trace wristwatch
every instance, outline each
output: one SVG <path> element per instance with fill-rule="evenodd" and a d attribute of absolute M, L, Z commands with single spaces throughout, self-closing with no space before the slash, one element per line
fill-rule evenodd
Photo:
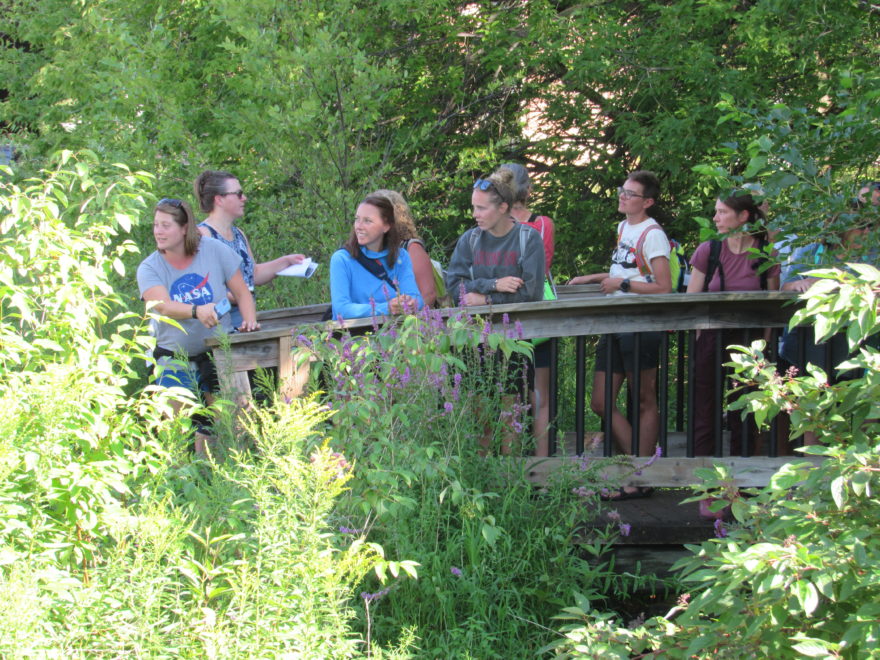
<path fill-rule="evenodd" d="M 621 281 L 620 286 L 620 291 L 626 293 L 630 292 L 631 286 L 631 284 L 630 279 L 626 278 Z"/>
<path fill-rule="evenodd" d="M 198 306 L 194 304 L 193 303 L 191 312 L 192 316 L 192 319 L 197 319 L 197 310 Z"/>

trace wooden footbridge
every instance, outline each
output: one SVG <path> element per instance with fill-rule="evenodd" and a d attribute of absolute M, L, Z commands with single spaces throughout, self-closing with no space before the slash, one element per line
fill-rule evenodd
<path fill-rule="evenodd" d="M 729 466 L 735 485 L 746 487 L 766 485 L 770 476 L 788 461 L 807 459 L 779 456 L 779 446 L 775 438 L 764 447 L 763 455 L 729 457 L 718 443 L 715 457 L 694 457 L 686 416 L 682 417 L 682 401 L 693 400 L 700 393 L 683 391 L 694 373 L 686 358 L 692 353 L 694 331 L 705 329 L 772 328 L 776 334 L 787 325 L 795 309 L 796 294 L 784 292 L 740 292 L 623 296 L 602 296 L 596 286 L 560 287 L 559 300 L 469 308 L 471 313 L 488 319 L 496 330 L 503 331 L 502 315 L 508 315 L 510 323 L 520 322 L 524 338 L 575 338 L 577 383 L 575 427 L 557 454 L 556 432 L 551 430 L 551 458 L 528 458 L 530 478 L 540 483 L 562 463 L 583 452 L 586 438 L 593 436 L 584 428 L 586 340 L 592 336 L 623 332 L 666 331 L 661 351 L 659 398 L 661 413 L 661 457 L 641 475 L 624 466 L 609 468 L 618 471 L 625 485 L 680 489 L 695 483 L 694 470 L 720 462 Z M 251 395 L 247 372 L 257 368 L 277 367 L 281 380 L 291 392 L 301 391 L 308 377 L 308 365 L 296 367 L 292 331 L 307 323 L 317 323 L 328 306 L 322 305 L 264 311 L 257 315 L 263 329 L 257 332 L 230 336 L 228 349 L 222 349 L 216 341 L 210 341 L 225 390 L 242 399 Z M 655 518 L 656 539 L 667 541 L 670 534 L 677 534 L 682 541 L 693 538 L 692 527 L 700 534 L 711 533 L 711 526 L 692 524 L 684 514 L 677 530 L 667 517 L 647 513 L 652 505 L 645 502 L 625 506 L 645 509 L 644 515 Z M 373 328 L 372 319 L 355 319 L 331 326 L 366 332 Z M 556 418 L 556 348 L 554 344 L 551 371 L 551 419 Z M 680 410 L 668 411 L 669 387 L 679 388 L 674 397 Z M 669 341 L 675 342 L 679 364 L 669 364 Z M 610 433 L 606 433 L 601 453 L 611 456 Z M 456 310 L 443 310 L 444 315 L 456 314 Z M 769 350 L 772 355 L 775 341 L 771 340 Z"/>

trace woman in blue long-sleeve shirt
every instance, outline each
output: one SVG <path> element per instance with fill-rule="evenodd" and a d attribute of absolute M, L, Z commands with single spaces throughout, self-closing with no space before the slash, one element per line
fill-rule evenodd
<path fill-rule="evenodd" d="M 350 235 L 344 246 L 331 256 L 330 267 L 332 313 L 334 318 L 358 318 L 418 311 L 423 305 L 408 254 L 399 248 L 400 242 L 396 225 L 394 207 L 385 196 L 369 195 L 358 206 Z"/>

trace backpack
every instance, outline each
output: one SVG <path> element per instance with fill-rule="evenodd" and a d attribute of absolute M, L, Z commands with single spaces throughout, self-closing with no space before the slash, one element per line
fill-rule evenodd
<path fill-rule="evenodd" d="M 690 265 L 687 259 L 684 249 L 678 241 L 667 237 L 669 242 L 670 249 L 669 262 L 672 288 L 672 292 L 685 292 L 690 278 Z M 643 254 L 644 244 L 648 233 L 654 229 L 663 229 L 659 224 L 654 224 L 643 230 L 637 241 L 635 248 L 631 248 L 636 260 L 636 265 L 641 275 L 652 281 L 653 273 Z M 620 224 L 618 236 L 618 245 L 622 237 L 623 229 L 623 223 Z"/>
<path fill-rule="evenodd" d="M 435 287 L 437 294 L 436 307 L 451 307 L 452 303 L 451 296 L 448 295 L 445 284 L 445 278 L 446 274 L 445 270 L 437 260 L 431 258 L 429 253 L 429 257 L 432 265 Z M 414 242 L 422 246 L 427 253 L 427 248 L 422 240 L 417 238 L 412 238 L 406 240 L 401 243 L 401 249 L 408 251 L 410 244 Z"/>
<path fill-rule="evenodd" d="M 715 239 L 710 240 L 710 250 L 706 273 L 703 288 L 703 292 L 708 292 L 710 284 L 717 270 L 720 280 L 720 291 L 725 291 L 726 289 L 723 267 L 720 262 L 720 254 L 722 246 L 721 240 Z M 768 274 L 767 270 L 763 270 L 759 275 L 760 279 L 760 289 L 766 291 L 768 288 Z M 759 270 L 767 258 L 762 257 L 757 260 L 755 268 Z M 758 245 L 758 249 L 762 251 L 766 245 L 765 238 L 760 238 Z"/>

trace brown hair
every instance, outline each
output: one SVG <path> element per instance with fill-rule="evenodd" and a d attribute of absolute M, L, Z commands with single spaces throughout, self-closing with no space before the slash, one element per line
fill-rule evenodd
<path fill-rule="evenodd" d="M 400 240 L 397 224 L 395 220 L 395 209 L 391 201 L 386 196 L 375 194 L 370 194 L 359 203 L 373 206 L 379 210 L 380 216 L 390 228 L 384 235 L 382 249 L 388 249 L 387 262 L 392 267 L 397 261 Z M 351 256 L 356 259 L 361 249 L 353 225 L 349 237 L 344 246 Z"/>
<path fill-rule="evenodd" d="M 393 205 L 399 240 L 402 242 L 411 239 L 420 239 L 410 208 L 404 197 L 399 192 L 386 189 L 380 189 L 371 194 L 386 197 Z"/>
<path fill-rule="evenodd" d="M 644 197 L 654 200 L 655 205 L 659 202 L 660 190 L 660 184 L 659 179 L 655 173 L 647 170 L 636 170 L 627 175 L 627 181 L 633 181 L 642 185 Z"/>
<path fill-rule="evenodd" d="M 224 185 L 227 180 L 238 178 L 226 171 L 221 171 L 205 170 L 194 180 L 194 194 L 199 203 L 200 210 L 205 213 L 211 213 L 214 209 L 214 197 L 225 192 Z"/>
<path fill-rule="evenodd" d="M 515 163 L 505 163 L 498 169 L 507 169 L 514 173 L 514 179 L 516 186 L 516 193 L 514 199 L 514 203 L 519 203 L 526 207 L 528 198 L 532 190 L 532 186 L 527 169 L 523 165 Z"/>
<path fill-rule="evenodd" d="M 755 200 L 750 190 L 742 188 L 738 188 L 733 190 L 728 197 L 723 199 L 719 196 L 719 201 L 733 210 L 737 214 L 744 211 L 748 212 L 748 218 L 746 222 L 749 226 L 747 232 L 768 242 L 769 238 L 764 224 L 765 216 L 759 205 Z"/>
<path fill-rule="evenodd" d="M 176 224 L 185 229 L 184 244 L 184 251 L 187 256 L 194 256 L 198 250 L 201 237 L 197 228 L 194 215 L 190 206 L 184 201 L 178 199 L 168 198 L 164 198 L 158 202 L 154 212 L 160 211 L 169 215 L 173 218 Z"/>

